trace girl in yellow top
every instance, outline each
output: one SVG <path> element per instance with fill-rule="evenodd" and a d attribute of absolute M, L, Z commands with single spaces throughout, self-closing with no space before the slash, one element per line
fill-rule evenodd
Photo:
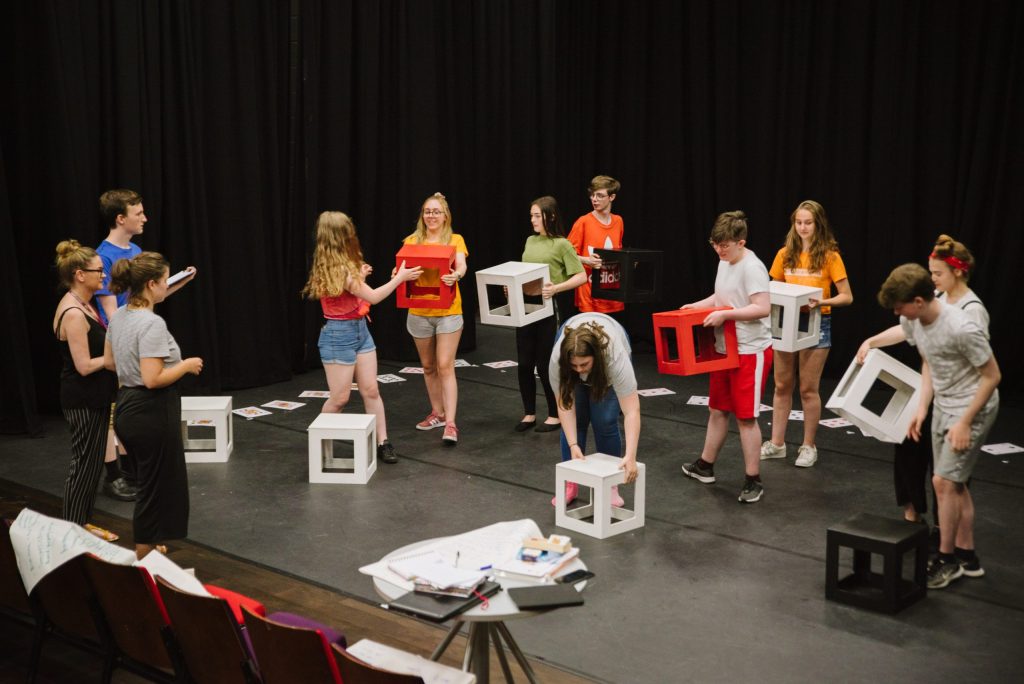
<path fill-rule="evenodd" d="M 801 467 L 812 467 L 818 458 L 815 441 L 821 410 L 819 391 L 820 378 L 831 346 L 831 307 L 851 305 L 853 298 L 846 271 L 824 209 L 817 201 L 809 200 L 800 203 L 791 216 L 791 225 L 784 247 L 778 251 L 769 273 L 772 279 L 802 285 L 821 288 L 823 295 L 821 299 L 810 301 L 809 307 L 821 307 L 821 331 L 819 344 L 815 347 L 794 352 L 774 351 L 774 389 L 772 437 L 761 446 L 761 459 L 784 458 L 786 454 L 785 433 L 791 408 L 797 365 L 799 365 L 799 388 L 804 416 L 804 436 L 794 465 Z M 838 292 L 832 297 L 832 284 Z"/>
<path fill-rule="evenodd" d="M 462 236 L 452 232 L 451 212 L 444 196 L 436 192 L 423 203 L 415 232 L 404 239 L 404 244 L 434 244 L 455 246 L 456 260 L 454 269 L 436 279 L 430 271 L 416 281 L 418 285 L 426 287 L 437 285 L 437 280 L 457 287 L 454 301 L 448 309 L 411 308 L 408 313 L 407 329 L 414 339 L 424 373 L 424 377 L 432 412 L 415 426 L 422 431 L 444 426 L 442 443 L 447 446 L 456 446 L 458 439 L 458 429 L 455 422 L 458 397 L 454 363 L 463 327 L 461 294 L 456 283 L 466 274 L 468 251 Z"/>

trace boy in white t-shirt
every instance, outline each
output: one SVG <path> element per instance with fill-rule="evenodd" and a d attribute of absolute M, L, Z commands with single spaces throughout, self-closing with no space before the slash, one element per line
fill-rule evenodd
<path fill-rule="evenodd" d="M 916 442 L 921 438 L 921 427 L 932 403 L 931 441 L 934 458 L 933 485 L 937 496 L 940 533 L 939 559 L 928 569 L 928 589 L 941 589 L 970 571 L 964 568 L 980 567 L 976 557 L 973 533 L 974 505 L 967 483 L 998 411 L 999 399 L 997 388 L 1002 376 L 985 331 L 959 307 L 946 304 L 934 296 L 932 277 L 928 271 L 918 264 L 905 264 L 894 269 L 879 291 L 878 303 L 900 316 L 900 325 L 908 343 L 917 347 L 922 358 L 922 384 L 918 411 L 907 435 Z"/>
<path fill-rule="evenodd" d="M 683 309 L 728 306 L 733 308 L 709 313 L 702 325 L 716 328 L 716 350 L 724 354 L 724 338 L 720 327 L 728 320 L 735 321 L 740 363 L 738 368 L 711 372 L 710 377 L 709 417 L 704 447 L 700 459 L 682 466 L 684 474 L 706 484 L 715 482 L 713 467 L 728 433 L 730 412 L 736 416 L 744 459 L 746 479 L 738 500 L 743 503 L 757 503 L 764 493 L 759 473 L 761 432 L 757 421 L 763 388 L 772 365 L 771 335 L 768 320 L 770 312 L 769 277 L 767 269 L 754 253 L 745 247 L 747 232 L 746 216 L 741 210 L 719 214 L 709 239 L 720 260 L 713 295 L 699 301 L 684 305 Z"/>

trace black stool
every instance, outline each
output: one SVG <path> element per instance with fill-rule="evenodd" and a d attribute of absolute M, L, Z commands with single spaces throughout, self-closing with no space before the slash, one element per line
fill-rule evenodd
<path fill-rule="evenodd" d="M 603 265 L 601 269 L 594 269 L 591 274 L 592 296 L 596 299 L 603 299 L 631 303 L 642 303 L 658 301 L 662 287 L 662 251 L 628 248 L 616 250 L 595 248 L 595 253 L 602 259 Z"/>
<path fill-rule="evenodd" d="M 892 614 L 926 596 L 926 567 L 928 551 L 928 533 L 927 526 L 902 520 L 895 520 L 867 514 L 860 514 L 827 529 L 826 599 Z M 839 547 L 853 548 L 853 573 L 839 580 Z M 902 579 L 903 558 L 906 552 L 916 550 L 913 582 Z M 883 574 L 873 573 L 871 569 L 871 553 L 883 556 Z"/>

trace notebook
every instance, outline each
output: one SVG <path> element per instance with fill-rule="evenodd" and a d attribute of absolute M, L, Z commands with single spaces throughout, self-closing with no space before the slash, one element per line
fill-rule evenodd
<path fill-rule="evenodd" d="M 513 588 L 508 590 L 509 595 L 520 610 L 535 610 L 568 606 L 582 605 L 584 601 L 582 596 L 572 585 L 564 584 L 555 584 L 537 586 Z"/>
<path fill-rule="evenodd" d="M 474 607 L 482 602 L 481 596 L 473 595 L 467 598 L 448 596 L 440 596 L 415 592 L 407 592 L 387 604 L 388 608 L 431 620 L 439 622 L 443 622 Z M 500 591 L 502 585 L 492 581 L 486 581 L 478 589 L 478 593 L 485 597 L 489 597 Z"/>

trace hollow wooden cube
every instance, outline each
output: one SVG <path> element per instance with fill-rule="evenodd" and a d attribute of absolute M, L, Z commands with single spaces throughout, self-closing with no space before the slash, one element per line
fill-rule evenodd
<path fill-rule="evenodd" d="M 524 288 L 531 286 L 539 292 L 540 287 L 551 282 L 549 267 L 545 264 L 540 264 L 511 261 L 475 272 L 476 279 L 481 323 L 511 327 L 522 327 L 554 314 L 553 299 L 547 299 L 538 304 L 525 302 Z M 492 303 L 493 295 L 504 299 L 505 295 L 500 293 L 499 287 L 507 290 L 507 303 Z"/>
<path fill-rule="evenodd" d="M 448 245 L 435 245 L 409 244 L 402 247 L 396 255 L 396 268 L 404 261 L 407 268 L 420 267 L 425 271 L 419 279 L 401 284 L 396 291 L 396 303 L 399 308 L 432 308 L 441 310 L 449 308 L 455 299 L 456 285 L 449 286 L 440 281 L 440 276 L 450 273 L 455 264 L 456 247 Z M 436 284 L 424 284 L 420 281 L 428 283 Z"/>
<path fill-rule="evenodd" d="M 917 409 L 921 384 L 920 374 L 877 348 L 867 353 L 863 364 L 852 362 L 826 404 L 826 408 L 858 426 L 864 434 L 886 442 L 901 443 L 905 439 L 909 425 Z M 893 391 L 880 414 L 865 406 L 865 401 L 877 380 Z"/>
<path fill-rule="evenodd" d="M 619 301 L 625 303 L 640 303 L 656 301 L 659 297 L 661 288 L 663 259 L 661 251 L 643 249 L 625 248 L 620 250 L 604 249 L 595 249 L 594 252 L 601 258 L 603 265 L 601 269 L 593 269 L 591 273 L 591 290 L 593 298 Z"/>
<path fill-rule="evenodd" d="M 771 308 L 770 321 L 774 350 L 792 352 L 816 346 L 820 338 L 821 314 L 819 306 L 807 310 L 805 321 L 801 321 L 801 309 L 808 306 L 811 299 L 819 300 L 823 298 L 822 289 L 813 287 L 776 281 L 772 281 L 769 288 Z"/>
<path fill-rule="evenodd" d="M 181 401 L 181 427 L 186 463 L 206 463 L 227 462 L 233 450 L 233 429 L 232 396 L 210 396 L 194 397 L 182 396 Z M 212 429 L 215 435 L 212 439 L 203 439 L 190 437 L 190 427 L 194 430 Z"/>
<path fill-rule="evenodd" d="M 738 347 L 734 320 L 727 321 L 721 328 L 725 343 L 726 354 L 719 354 L 715 349 L 715 328 L 703 328 L 703 321 L 710 312 L 732 307 L 716 307 L 700 309 L 683 309 L 653 314 L 655 348 L 659 373 L 688 376 L 739 367 Z"/>
<path fill-rule="evenodd" d="M 350 414 L 322 413 L 308 426 L 309 483 L 366 484 L 377 469 L 376 449 L 376 417 L 369 414 Z M 352 457 L 339 456 L 334 453 L 334 441 L 352 442 Z"/>
<path fill-rule="evenodd" d="M 611 488 L 624 484 L 625 472 L 619 468 L 621 458 L 599 453 L 586 455 L 584 460 L 575 459 L 559 463 L 556 467 L 556 525 L 599 539 L 605 538 L 643 527 L 645 523 L 645 464 L 637 463 L 638 476 L 633 484 L 634 490 L 633 510 L 611 504 Z M 591 489 L 591 498 L 588 504 L 567 510 L 565 495 L 565 486 L 568 481 Z"/>

